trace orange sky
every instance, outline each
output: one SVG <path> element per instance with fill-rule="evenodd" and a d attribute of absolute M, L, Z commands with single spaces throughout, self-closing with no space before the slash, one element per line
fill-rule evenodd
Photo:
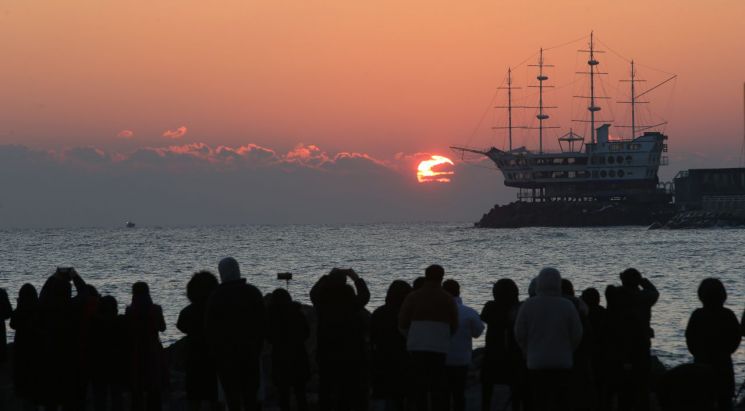
<path fill-rule="evenodd" d="M 358 151 L 386 157 L 398 152 L 444 152 L 451 143 L 502 144 L 492 138 L 487 124 L 470 137 L 509 65 L 518 63 L 538 49 L 584 36 L 592 29 L 614 50 L 639 62 L 679 75 L 673 93 L 669 88 L 657 96 L 663 103 L 654 109 L 668 118 L 671 152 L 714 154 L 739 150 L 742 137 L 742 84 L 745 79 L 745 1 L 733 0 L 705 2 L 692 0 L 567 1 L 405 1 L 229 1 L 211 2 L 184 0 L 108 2 L 79 0 L 73 2 L 5 0 L 0 6 L 0 143 L 19 143 L 40 149 L 90 145 L 116 150 L 173 143 L 161 135 L 167 130 L 189 129 L 181 141 L 235 145 L 254 143 L 285 151 L 301 142 L 333 151 Z M 577 44 L 550 53 L 547 58 L 556 66 L 555 85 L 573 81 Z M 571 104 L 557 93 L 555 103 L 562 105 L 555 118 L 568 129 Z M 608 84 L 614 91 L 623 65 L 609 53 L 606 69 L 616 68 Z M 664 78 L 664 74 L 639 70 L 649 80 Z M 132 138 L 116 138 L 122 130 L 132 130 Z"/>

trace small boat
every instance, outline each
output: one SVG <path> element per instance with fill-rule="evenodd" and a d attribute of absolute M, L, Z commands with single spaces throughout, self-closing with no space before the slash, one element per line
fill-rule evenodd
<path fill-rule="evenodd" d="M 136 226 L 134 222 L 130 221 L 126 221 L 125 225 L 127 229 L 128 228 L 134 228 Z"/>

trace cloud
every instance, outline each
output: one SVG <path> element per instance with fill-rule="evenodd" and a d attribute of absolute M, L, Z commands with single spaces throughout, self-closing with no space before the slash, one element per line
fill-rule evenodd
<path fill-rule="evenodd" d="M 174 130 L 167 130 L 162 133 L 162 136 L 166 138 L 173 139 L 179 139 L 183 137 L 187 132 L 188 130 L 186 126 L 181 126 Z"/>
<path fill-rule="evenodd" d="M 134 133 L 132 130 L 124 129 L 126 130 L 121 130 L 117 135 L 118 138 L 127 139 L 133 138 L 134 137 Z"/>
<path fill-rule="evenodd" d="M 416 160 L 429 157 L 429 153 L 402 154 L 396 157 L 383 159 L 361 152 L 330 153 L 315 145 L 303 143 L 284 153 L 255 144 L 232 146 L 193 143 L 158 147 L 144 147 L 128 152 L 109 152 L 93 147 L 75 147 L 57 152 L 30 149 L 22 146 L 0 146 L 0 169 L 0 185 L 4 190 L 3 207 L 0 211 L 0 227 L 101 226 L 119 225 L 123 219 L 132 219 L 143 225 L 281 223 L 312 223 L 406 221 L 472 221 L 493 206 L 499 198 L 501 175 L 485 169 L 456 164 L 453 182 L 439 187 L 416 183 Z M 48 199 L 65 198 L 63 202 Z"/>

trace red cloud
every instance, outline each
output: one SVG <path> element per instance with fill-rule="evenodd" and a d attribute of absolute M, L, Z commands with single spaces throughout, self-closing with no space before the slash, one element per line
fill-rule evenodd
<path fill-rule="evenodd" d="M 181 138 L 186 134 L 188 130 L 186 126 L 181 126 L 174 130 L 167 130 L 163 132 L 162 136 L 166 138 L 173 139 L 177 139 Z"/>
<path fill-rule="evenodd" d="M 132 130 L 124 129 L 126 130 L 121 130 L 118 134 L 117 132 L 117 137 L 121 138 L 126 139 L 132 138 L 134 136 L 134 132 Z"/>

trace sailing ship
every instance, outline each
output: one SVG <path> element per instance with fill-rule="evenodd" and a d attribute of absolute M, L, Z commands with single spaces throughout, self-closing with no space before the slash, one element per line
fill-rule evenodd
<path fill-rule="evenodd" d="M 518 199 L 532 201 L 551 201 L 555 200 L 586 201 L 624 200 L 643 201 L 669 201 L 669 195 L 659 188 L 658 170 L 660 166 L 667 165 L 667 136 L 651 129 L 664 125 L 642 126 L 636 124 L 636 105 L 640 103 L 639 98 L 667 82 L 673 80 L 674 76 L 638 94 L 636 87 L 639 79 L 632 59 L 630 85 L 630 101 L 624 103 L 631 104 L 631 136 L 626 139 L 611 137 L 610 132 L 611 125 L 595 117 L 602 110 L 597 101 L 604 97 L 596 94 L 596 77 L 601 74 L 598 69 L 599 64 L 594 39 L 591 32 L 587 50 L 579 50 L 589 54 L 587 63 L 588 71 L 580 73 L 589 76 L 589 96 L 575 96 L 588 100 L 589 120 L 575 120 L 589 122 L 590 135 L 589 140 L 571 130 L 558 139 L 560 152 L 545 151 L 543 146 L 544 130 L 552 128 L 543 124 L 551 117 L 545 110 L 552 107 L 545 106 L 543 98 L 545 83 L 549 78 L 543 69 L 552 66 L 544 63 L 544 49 L 540 50 L 538 61 L 534 66 L 538 68 L 537 80 L 538 100 L 537 112 L 539 145 L 537 151 L 522 147 L 512 148 L 513 132 L 512 113 L 515 108 L 512 101 L 512 69 L 508 70 L 506 85 L 508 118 L 508 149 L 503 150 L 493 147 L 484 150 L 467 147 L 451 147 L 454 151 L 462 153 L 468 152 L 483 155 L 491 159 L 504 176 L 504 185 L 519 188 Z"/>

